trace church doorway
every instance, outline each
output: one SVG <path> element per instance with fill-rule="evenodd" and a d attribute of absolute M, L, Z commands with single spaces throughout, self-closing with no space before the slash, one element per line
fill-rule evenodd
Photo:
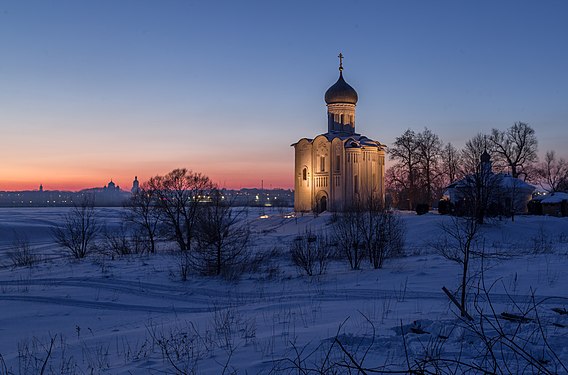
<path fill-rule="evenodd" d="M 319 203 L 320 208 L 320 212 L 323 212 L 327 210 L 327 198 L 326 196 L 322 196 L 320 200 L 320 205 Z"/>
<path fill-rule="evenodd" d="M 315 204 L 314 211 L 317 211 L 318 213 L 322 212 L 327 211 L 327 194 L 325 191 L 321 190 L 320 192 L 316 194 Z"/>

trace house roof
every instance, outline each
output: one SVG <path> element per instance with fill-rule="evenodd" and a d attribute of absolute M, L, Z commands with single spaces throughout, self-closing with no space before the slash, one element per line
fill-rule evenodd
<path fill-rule="evenodd" d="M 386 145 L 360 134 L 351 134 L 340 132 L 327 132 L 329 133 L 324 133 L 317 136 L 312 139 L 306 138 L 302 138 L 297 142 L 292 144 L 291 147 L 296 145 L 303 140 L 305 140 L 310 143 L 313 143 L 316 139 L 320 137 L 324 137 L 330 142 L 336 139 L 340 139 L 343 143 L 345 148 L 356 148 L 373 147 L 377 147 L 382 150 L 387 149 Z"/>
<path fill-rule="evenodd" d="M 568 193 L 560 192 L 555 192 L 548 195 L 541 199 L 541 203 L 544 204 L 555 204 L 560 203 L 565 200 L 567 200 L 568 202 Z"/>

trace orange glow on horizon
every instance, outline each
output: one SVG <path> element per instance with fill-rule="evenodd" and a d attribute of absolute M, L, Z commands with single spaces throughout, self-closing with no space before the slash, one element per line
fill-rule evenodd
<path fill-rule="evenodd" d="M 127 173 L 97 176 L 90 175 L 73 178 L 67 177 L 59 177 L 30 179 L 29 176 L 15 176 L 11 179 L 4 179 L 0 180 L 0 191 L 16 191 L 39 190 L 40 183 L 44 190 L 79 191 L 84 189 L 93 188 L 99 188 L 107 185 L 111 180 L 123 190 L 130 191 L 135 175 L 141 183 L 146 181 L 151 177 L 157 175 L 163 175 L 176 168 L 172 168 L 158 173 Z M 260 188 L 263 183 L 265 189 L 278 188 L 289 189 L 293 189 L 293 177 L 291 171 L 271 171 L 265 170 L 257 176 L 246 174 L 241 170 L 235 171 L 220 171 L 212 170 L 210 174 L 205 171 L 201 172 L 210 177 L 212 181 L 222 188 L 233 189 L 237 190 L 243 188 Z"/>

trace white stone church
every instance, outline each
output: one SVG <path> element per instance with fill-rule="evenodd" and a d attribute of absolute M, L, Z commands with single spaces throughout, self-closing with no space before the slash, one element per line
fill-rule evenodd
<path fill-rule="evenodd" d="M 364 204 L 372 199 L 375 204 L 384 202 L 384 175 L 385 145 L 355 132 L 355 109 L 358 99 L 357 93 L 343 78 L 342 56 L 340 53 L 339 79 L 325 92 L 325 101 L 327 105 L 327 113 L 328 129 L 326 133 L 318 135 L 314 139 L 303 138 L 292 145 L 295 150 L 295 181 L 294 204 L 295 211 L 342 211 L 358 203 Z"/>

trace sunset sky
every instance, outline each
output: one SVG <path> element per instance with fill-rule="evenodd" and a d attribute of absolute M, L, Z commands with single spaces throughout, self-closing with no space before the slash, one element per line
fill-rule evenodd
<path fill-rule="evenodd" d="M 407 127 L 419 131 L 427 126 L 443 139 L 461 147 L 468 138 L 496 127 L 504 130 L 516 121 L 528 122 L 536 131 L 541 156 L 549 149 L 568 158 L 568 1 L 332 1 L 34 1 L 0 0 L 0 190 L 35 189 L 42 183 L 46 189 L 77 189 L 104 185 L 111 179 L 128 190 L 135 175 L 142 181 L 182 166 L 208 175 L 219 184 L 232 189 L 253 186 L 293 188 L 293 149 L 289 146 L 302 137 L 312 137 L 327 130 L 324 93 L 338 78 L 338 52 L 344 53 L 344 77 L 358 92 L 356 131 L 390 145 Z"/>

